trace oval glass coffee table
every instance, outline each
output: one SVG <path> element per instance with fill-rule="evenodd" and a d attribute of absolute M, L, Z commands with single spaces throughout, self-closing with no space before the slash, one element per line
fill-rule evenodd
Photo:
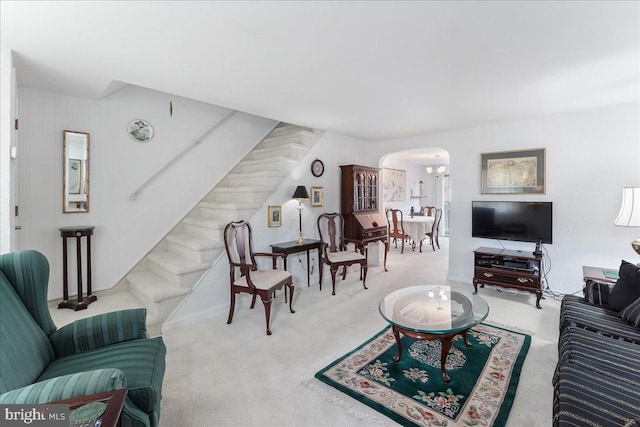
<path fill-rule="evenodd" d="M 397 355 L 392 359 L 396 362 L 400 360 L 402 352 L 400 333 L 414 340 L 432 340 L 437 339 L 441 341 L 441 369 L 443 381 L 450 382 L 450 377 L 446 374 L 445 364 L 448 353 L 451 347 L 453 338 L 457 335 L 461 335 L 467 347 L 471 346 L 466 336 L 468 330 L 482 321 L 488 316 L 489 307 L 485 300 L 469 291 L 453 289 L 449 286 L 426 285 L 409 287 L 397 290 L 384 297 L 379 306 L 380 313 L 391 325 L 398 349 Z"/>

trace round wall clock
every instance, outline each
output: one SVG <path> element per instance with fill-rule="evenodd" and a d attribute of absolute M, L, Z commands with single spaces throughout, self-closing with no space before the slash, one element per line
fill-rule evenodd
<path fill-rule="evenodd" d="M 318 159 L 317 159 L 312 162 L 311 166 L 311 170 L 312 174 L 316 177 L 320 177 L 324 172 L 324 165 L 322 161 Z"/>
<path fill-rule="evenodd" d="M 154 134 L 153 127 L 146 121 L 141 119 L 137 119 L 131 121 L 128 125 L 127 131 L 129 135 L 134 141 L 139 142 L 147 142 L 151 140 Z"/>

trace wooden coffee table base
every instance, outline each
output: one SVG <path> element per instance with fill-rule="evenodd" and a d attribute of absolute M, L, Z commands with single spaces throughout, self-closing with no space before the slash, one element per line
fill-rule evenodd
<path fill-rule="evenodd" d="M 392 325 L 392 329 L 398 349 L 398 354 L 392 358 L 396 363 L 400 360 L 402 352 L 402 347 L 400 337 L 400 333 L 412 339 L 419 340 L 433 340 L 437 339 L 441 341 L 441 368 L 442 378 L 444 382 L 449 382 L 450 378 L 445 371 L 446 359 L 452 344 L 453 339 L 456 335 L 460 335 L 463 337 L 464 343 L 468 348 L 472 345 L 467 339 L 467 332 L 470 328 L 452 333 L 444 334 L 431 334 L 421 333 L 399 327 L 395 325 Z"/>

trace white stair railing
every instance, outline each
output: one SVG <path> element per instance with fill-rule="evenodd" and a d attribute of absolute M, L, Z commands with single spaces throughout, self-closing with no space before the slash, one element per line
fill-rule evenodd
<path fill-rule="evenodd" d="M 216 129 L 220 125 L 230 116 L 236 111 L 232 110 L 224 116 L 208 129 L 193 142 L 187 146 L 161 167 L 138 187 L 136 189 L 132 194 L 128 196 L 128 200 L 133 201 L 137 199 L 142 193 L 145 188 L 172 165 L 189 151 L 201 143 L 203 139 Z"/>

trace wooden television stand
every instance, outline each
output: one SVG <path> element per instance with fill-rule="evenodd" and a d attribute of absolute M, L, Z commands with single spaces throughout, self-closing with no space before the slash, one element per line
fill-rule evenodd
<path fill-rule="evenodd" d="M 542 294 L 542 283 L 541 279 L 542 265 L 542 257 L 536 256 L 531 252 L 484 247 L 480 247 L 474 251 L 474 274 L 473 283 L 476 294 L 478 290 L 478 286 L 491 285 L 522 290 L 536 294 L 536 307 L 541 310 L 540 301 Z"/>

